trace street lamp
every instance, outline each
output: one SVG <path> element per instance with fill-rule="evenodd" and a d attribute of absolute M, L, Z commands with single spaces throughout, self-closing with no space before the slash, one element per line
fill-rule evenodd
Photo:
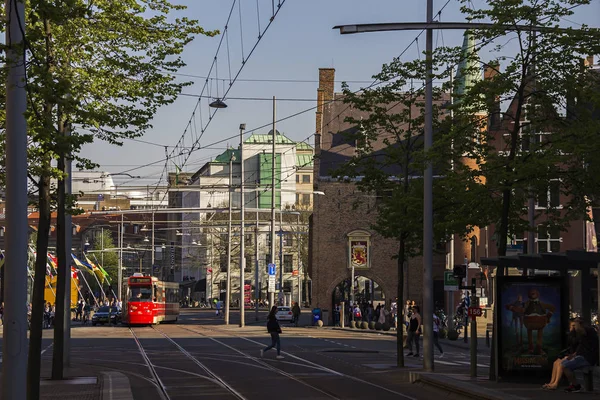
<path fill-rule="evenodd" d="M 240 203 L 241 213 L 240 236 L 240 261 L 239 265 L 240 269 L 240 327 L 244 327 L 245 323 L 245 281 L 244 277 L 245 267 L 245 210 L 244 183 L 244 159 L 243 144 L 244 146 L 243 137 L 247 125 L 243 123 L 239 125 L 240 133 L 240 195 L 241 199 Z"/>
<path fill-rule="evenodd" d="M 209 107 L 218 109 L 222 109 L 227 108 L 227 104 L 223 102 L 220 98 L 216 98 L 214 101 L 209 104 Z"/>

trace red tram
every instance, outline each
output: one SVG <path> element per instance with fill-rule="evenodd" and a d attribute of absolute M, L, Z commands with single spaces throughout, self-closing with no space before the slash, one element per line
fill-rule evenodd
<path fill-rule="evenodd" d="M 128 278 L 127 291 L 126 295 L 128 300 L 123 313 L 123 322 L 132 325 L 144 325 L 157 324 L 165 321 L 169 321 L 173 322 L 177 321 L 179 314 L 179 284 L 174 282 L 164 282 L 155 277 L 141 274 L 142 273 L 136 273 Z"/>

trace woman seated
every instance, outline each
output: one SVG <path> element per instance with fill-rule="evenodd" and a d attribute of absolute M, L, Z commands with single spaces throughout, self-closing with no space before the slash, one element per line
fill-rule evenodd
<path fill-rule="evenodd" d="M 572 356 L 576 349 L 578 344 L 578 340 L 576 331 L 575 326 L 575 319 L 571 319 L 569 325 L 569 332 L 567 336 L 567 348 L 560 353 L 556 361 L 554 362 L 553 367 L 551 381 L 548 383 L 543 385 L 542 388 L 548 390 L 556 390 L 562 377 L 563 373 L 563 367 L 562 362 Z"/>

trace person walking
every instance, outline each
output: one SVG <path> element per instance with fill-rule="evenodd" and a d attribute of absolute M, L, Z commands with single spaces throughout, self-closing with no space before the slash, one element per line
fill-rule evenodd
<path fill-rule="evenodd" d="M 412 306 L 412 314 L 410 318 L 409 323 L 407 339 L 407 344 L 409 351 L 408 356 L 419 357 L 419 335 L 420 327 L 422 323 L 419 306 Z M 415 349 L 416 351 L 413 355 L 413 342 L 415 345 Z"/>
<path fill-rule="evenodd" d="M 440 344 L 439 343 L 439 331 L 441 323 L 441 322 L 438 316 L 434 313 L 433 316 L 433 342 L 440 352 L 440 354 L 439 359 L 443 358 L 444 354 L 443 350 Z"/>
<path fill-rule="evenodd" d="M 276 318 L 277 306 L 273 306 L 267 318 L 267 330 L 271 337 L 271 345 L 268 346 L 260 351 L 260 356 L 263 357 L 265 352 L 275 347 L 277 351 L 276 359 L 281 359 L 285 358 L 280 354 L 280 335 L 282 331 Z"/>
<path fill-rule="evenodd" d="M 297 302 L 295 302 L 293 307 L 292 308 L 293 320 L 295 327 L 298 327 L 301 310 Z"/>

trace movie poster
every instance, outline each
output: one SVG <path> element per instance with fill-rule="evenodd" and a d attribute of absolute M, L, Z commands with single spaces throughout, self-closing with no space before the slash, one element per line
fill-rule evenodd
<path fill-rule="evenodd" d="M 499 327 L 498 332 L 499 372 L 509 375 L 521 374 L 525 371 L 535 372 L 535 374 L 546 373 L 550 376 L 553 362 L 564 347 L 565 334 L 564 330 L 566 326 L 563 316 L 564 312 L 561 307 L 561 290 L 563 286 L 563 279 L 546 277 L 529 278 L 525 277 L 499 277 L 498 282 Z"/>

